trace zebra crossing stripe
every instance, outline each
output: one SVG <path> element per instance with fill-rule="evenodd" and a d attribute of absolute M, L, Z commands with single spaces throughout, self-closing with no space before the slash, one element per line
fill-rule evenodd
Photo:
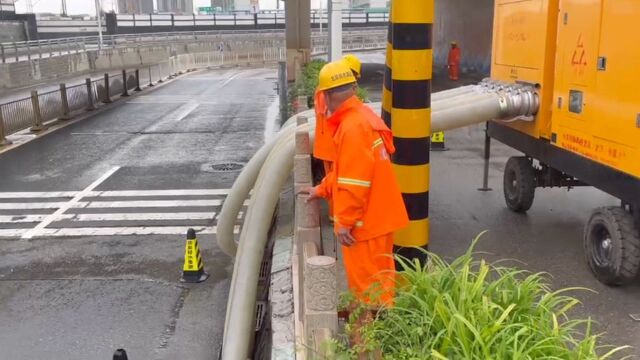
<path fill-rule="evenodd" d="M 57 221 L 69 220 L 70 221 L 147 221 L 170 220 L 211 220 L 215 218 L 217 212 L 198 212 L 176 213 L 172 212 L 170 213 L 106 213 L 84 214 L 63 214 L 58 217 Z M 39 215 L 0 215 L 0 223 L 25 223 L 42 222 L 49 214 L 41 214 Z"/>
<path fill-rule="evenodd" d="M 157 226 L 153 227 L 97 227 L 75 228 L 45 228 L 32 237 L 71 237 L 94 236 L 122 236 L 145 235 L 184 235 L 187 231 L 189 227 L 185 226 Z M 9 237 L 14 238 L 26 235 L 32 229 L 0 229 L 0 237 Z M 207 235 L 215 235 L 217 230 L 215 226 L 210 227 L 193 227 L 198 234 Z M 234 234 L 239 234 L 240 230 L 240 226 L 234 227 Z"/>
<path fill-rule="evenodd" d="M 139 197 L 168 196 L 219 196 L 228 195 L 230 189 L 177 189 L 175 190 L 135 190 L 113 191 L 90 191 L 85 194 L 85 197 L 131 197 L 135 196 Z M 0 199 L 12 199 L 57 198 L 72 198 L 80 192 L 74 191 L 55 191 L 53 192 L 0 192 Z"/>

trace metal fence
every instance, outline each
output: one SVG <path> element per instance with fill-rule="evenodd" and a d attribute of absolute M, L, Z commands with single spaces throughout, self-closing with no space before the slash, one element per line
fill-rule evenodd
<path fill-rule="evenodd" d="M 6 136 L 29 129 L 35 132 L 45 129 L 52 120 L 63 120 L 69 118 L 72 113 L 94 109 L 102 103 L 109 103 L 117 98 L 129 95 L 146 87 L 151 86 L 179 73 L 200 68 L 231 66 L 261 65 L 286 60 L 286 52 L 283 46 L 262 47 L 251 47 L 230 51 L 211 51 L 176 55 L 163 62 L 131 69 L 110 72 L 99 78 L 87 79 L 84 84 L 76 84 L 67 88 L 66 84 L 60 84 L 60 89 L 41 93 L 33 90 L 30 97 L 0 104 L 0 146 L 8 143 Z M 343 43 L 344 49 L 350 51 L 378 49 L 384 49 L 386 45 L 386 34 L 377 38 L 352 37 Z M 317 55 L 326 52 L 326 40 L 316 39 L 311 53 Z"/>
<path fill-rule="evenodd" d="M 227 42 L 234 41 L 277 40 L 284 42 L 284 32 L 269 30 L 249 30 L 239 31 L 203 31 L 147 33 L 119 35 L 103 35 L 102 48 L 107 49 L 126 48 L 146 46 L 190 43 L 208 41 Z M 4 43 L 0 43 L 0 59 L 1 63 L 24 61 L 84 52 L 88 50 L 98 50 L 100 41 L 98 36 L 89 36 L 35 41 Z M 370 37 L 374 35 L 386 36 L 387 32 L 386 28 L 376 27 L 358 29 L 358 31 L 345 29 L 344 34 L 345 41 L 358 36 Z M 327 43 L 327 34 L 314 33 L 312 37 L 312 43 Z"/>

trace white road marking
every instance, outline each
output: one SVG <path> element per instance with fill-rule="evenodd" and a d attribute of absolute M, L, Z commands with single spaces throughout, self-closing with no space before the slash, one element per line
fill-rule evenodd
<path fill-rule="evenodd" d="M 177 189 L 175 190 L 137 190 L 115 191 L 105 191 L 99 192 L 97 196 L 102 197 L 112 197 L 151 196 L 207 196 L 228 195 L 231 189 L 187 189 L 185 190 Z M 97 195 L 89 195 L 93 197 Z"/>
<path fill-rule="evenodd" d="M 216 212 L 208 212 L 210 213 L 199 212 L 175 213 L 107 213 L 85 214 L 63 214 L 58 217 L 58 221 L 66 220 L 75 221 L 142 221 L 175 220 L 212 220 L 216 217 Z M 43 221 L 48 215 L 44 214 L 41 215 L 0 215 L 0 223 L 30 223 Z"/>
<path fill-rule="evenodd" d="M 59 229 L 51 228 L 47 228 L 43 229 L 37 234 L 31 237 L 68 237 L 91 236 L 113 236 L 152 235 L 181 235 L 185 234 L 189 228 L 195 229 L 198 234 L 205 234 L 209 235 L 216 234 L 216 227 L 196 227 L 181 226 L 165 227 L 160 226 L 156 227 L 98 227 L 76 228 L 63 228 Z M 0 229 L 0 237 L 13 237 L 24 236 L 29 229 Z M 234 234 L 239 234 L 240 230 L 240 226 L 234 228 Z"/>
<path fill-rule="evenodd" d="M 34 202 L 32 203 L 0 203 L 0 210 L 10 210 L 17 209 L 15 210 L 34 209 L 58 209 L 63 207 L 69 203 L 67 202 Z M 69 208 L 76 207 L 83 207 L 88 204 L 85 202 L 76 202 L 69 205 Z"/>
<path fill-rule="evenodd" d="M 98 227 L 76 228 L 69 228 L 55 229 L 47 228 L 39 235 L 44 236 L 60 237 L 67 236 L 97 236 L 138 235 L 176 235 L 185 234 L 190 227 L 187 226 L 178 226 L 174 227 Z M 198 234 L 216 234 L 216 227 L 192 227 Z"/>
<path fill-rule="evenodd" d="M 180 121 L 187 117 L 191 112 L 198 108 L 200 104 L 196 101 L 194 100 L 190 100 L 190 101 L 181 106 L 176 110 L 175 115 L 175 121 Z"/>
<path fill-rule="evenodd" d="M 14 238 L 16 237 L 20 237 L 30 229 L 0 229 L 0 237 L 10 237 Z"/>
<path fill-rule="evenodd" d="M 68 219 L 72 221 L 146 221 L 169 220 L 213 220 L 216 214 L 215 212 L 205 213 L 200 212 L 198 213 L 119 213 L 97 214 L 67 214 L 64 216 L 69 216 Z"/>
<path fill-rule="evenodd" d="M 159 196 L 208 196 L 227 195 L 230 189 L 176 189 L 174 190 L 136 190 L 114 191 L 91 191 L 86 193 L 86 197 L 125 197 L 138 196 L 142 197 Z M 0 192 L 0 199 L 23 198 L 71 198 L 77 195 L 78 191 L 59 191 L 57 192 Z"/>
<path fill-rule="evenodd" d="M 79 192 L 75 191 L 61 191 L 59 192 L 0 192 L 0 199 L 15 198 L 72 198 Z"/>
<path fill-rule="evenodd" d="M 98 201 L 90 202 L 85 208 L 136 208 L 159 207 L 194 207 L 215 206 L 219 206 L 222 204 L 222 200 L 213 199 L 215 200 L 151 200 L 129 201 Z"/>
<path fill-rule="evenodd" d="M 221 87 L 223 87 L 230 83 L 232 81 L 236 78 L 242 74 L 240 72 L 230 77 L 225 81 L 221 84 Z"/>
<path fill-rule="evenodd" d="M 221 206 L 230 189 L 190 189 L 94 191 L 97 187 L 116 172 L 119 168 L 112 169 L 82 191 L 28 192 L 0 192 L 0 199 L 10 199 L 16 201 L 29 199 L 36 202 L 0 202 L 0 210 L 50 209 L 55 212 L 48 214 L 21 213 L 0 215 L 0 224 L 35 224 L 34 228 L 15 229 L 5 228 L 0 230 L 0 238 L 21 238 L 25 239 L 47 237 L 97 236 L 164 234 L 175 235 L 184 234 L 189 227 L 167 224 L 171 226 L 145 226 L 148 221 L 179 221 L 187 224 L 191 221 L 216 220 L 217 214 L 213 208 Z M 85 222 L 115 222 L 114 226 L 70 227 L 56 228 L 55 222 L 68 221 L 78 224 Z M 83 209 L 81 208 L 104 209 L 115 209 L 106 213 L 69 213 L 69 209 Z M 215 234 L 215 227 L 207 226 L 193 227 L 207 234 Z M 207 199 L 178 199 L 164 200 L 169 196 L 173 197 L 214 196 Z M 156 207 L 168 209 L 174 208 L 172 212 L 148 212 L 143 210 Z M 211 211 L 189 212 L 189 207 L 212 207 Z M 126 226 L 128 221 L 139 221 L 142 226 Z M 245 211 L 238 213 L 238 219 L 242 221 Z M 237 226 L 235 232 L 239 233 L 241 227 Z M 249 199 L 243 203 L 248 206 Z M 133 197 L 139 197 L 134 200 L 128 200 Z M 70 199 L 65 202 L 59 199 Z M 122 212 L 134 210 L 138 212 Z"/>
<path fill-rule="evenodd" d="M 111 176 L 121 168 L 117 166 L 111 169 L 98 179 L 91 184 L 81 192 L 77 194 L 68 202 L 64 205 L 60 207 L 57 211 L 50 215 L 44 220 L 35 227 L 22 235 L 22 239 L 29 239 L 33 237 L 38 235 L 42 230 L 52 222 L 56 221 L 57 217 L 65 212 L 75 204 L 79 202 L 87 193 L 92 191 L 103 182 Z"/>

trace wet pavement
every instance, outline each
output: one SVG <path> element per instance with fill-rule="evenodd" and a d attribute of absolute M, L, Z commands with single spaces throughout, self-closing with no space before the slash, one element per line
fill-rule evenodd
<path fill-rule="evenodd" d="M 484 124 L 469 128 L 446 132 L 446 145 L 449 150 L 444 152 L 432 152 L 431 161 L 430 217 L 432 226 L 430 250 L 449 259 L 463 254 L 477 235 L 484 231 L 488 231 L 479 241 L 476 249 L 482 257 L 491 261 L 508 260 L 508 264 L 534 272 L 548 272 L 552 288 L 583 287 L 594 291 L 578 291 L 570 293 L 584 303 L 576 309 L 575 316 L 584 318 L 591 317 L 598 322 L 595 333 L 604 332 L 604 341 L 616 345 L 630 345 L 635 348 L 629 353 L 640 357 L 640 322 L 634 321 L 629 315 L 640 313 L 640 281 L 626 287 L 613 288 L 602 285 L 592 275 L 585 260 L 582 237 L 584 227 L 592 211 L 599 206 L 619 206 L 620 201 L 594 188 L 560 189 L 537 189 L 533 207 L 525 214 L 518 214 L 506 209 L 503 193 L 502 176 L 505 163 L 510 156 L 522 156 L 517 151 L 493 141 L 490 169 L 489 184 L 493 191 L 481 193 L 483 169 Z"/>
<path fill-rule="evenodd" d="M 247 161 L 273 130 L 278 110 L 275 69 L 230 69 L 188 74 L 154 90 L 123 100 L 93 117 L 70 125 L 0 155 L 0 339 L 1 359 L 109 359 L 116 348 L 126 348 L 130 359 L 215 359 L 220 346 L 232 264 L 215 243 L 215 217 L 239 170 L 223 171 Z M 186 231 L 190 226 L 196 228 L 205 268 L 212 276 L 203 284 L 180 283 Z"/>
<path fill-rule="evenodd" d="M 508 264 L 534 272 L 548 272 L 552 288 L 583 287 L 591 290 L 570 293 L 583 302 L 576 308 L 575 317 L 592 318 L 597 322 L 596 333 L 603 332 L 603 342 L 615 345 L 630 345 L 634 347 L 628 354 L 640 359 L 640 322 L 633 320 L 631 316 L 640 314 L 640 281 L 625 287 L 608 287 L 598 282 L 592 275 L 586 263 L 583 247 L 583 228 L 595 208 L 602 206 L 620 206 L 620 201 L 594 188 L 560 189 L 537 189 L 533 207 L 527 214 L 516 214 L 506 208 L 503 193 L 502 176 L 505 163 L 510 156 L 522 156 L 519 152 L 493 140 L 490 167 L 489 184 L 494 190 L 486 193 L 477 190 L 482 187 L 484 160 L 484 124 L 448 132 L 445 138 L 448 151 L 431 153 L 430 215 L 431 225 L 431 241 L 430 250 L 449 259 L 462 255 L 477 235 L 484 231 L 488 231 L 477 244 L 478 256 L 491 261 L 508 260 Z M 384 55 L 372 53 L 362 56 L 365 60 L 379 62 L 363 66 L 363 86 L 367 88 L 371 101 L 380 101 L 380 85 L 382 81 Z M 480 74 L 467 74 L 458 82 L 449 82 L 445 69 L 434 69 L 433 90 L 439 91 L 453 87 L 476 83 L 484 77 Z M 324 238 L 331 237 L 330 231 L 324 230 Z"/>

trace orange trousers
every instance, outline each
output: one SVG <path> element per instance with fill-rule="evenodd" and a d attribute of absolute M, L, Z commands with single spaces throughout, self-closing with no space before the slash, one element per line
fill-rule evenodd
<path fill-rule="evenodd" d="M 449 79 L 455 81 L 459 80 L 459 64 L 450 64 L 449 67 Z"/>
<path fill-rule="evenodd" d="M 358 241 L 350 247 L 342 246 L 342 250 L 343 258 L 349 289 L 358 299 L 364 303 L 372 305 L 382 305 L 391 306 L 393 303 L 395 283 L 395 266 L 393 256 L 393 248 L 394 238 L 393 233 L 387 235 L 364 241 Z"/>

